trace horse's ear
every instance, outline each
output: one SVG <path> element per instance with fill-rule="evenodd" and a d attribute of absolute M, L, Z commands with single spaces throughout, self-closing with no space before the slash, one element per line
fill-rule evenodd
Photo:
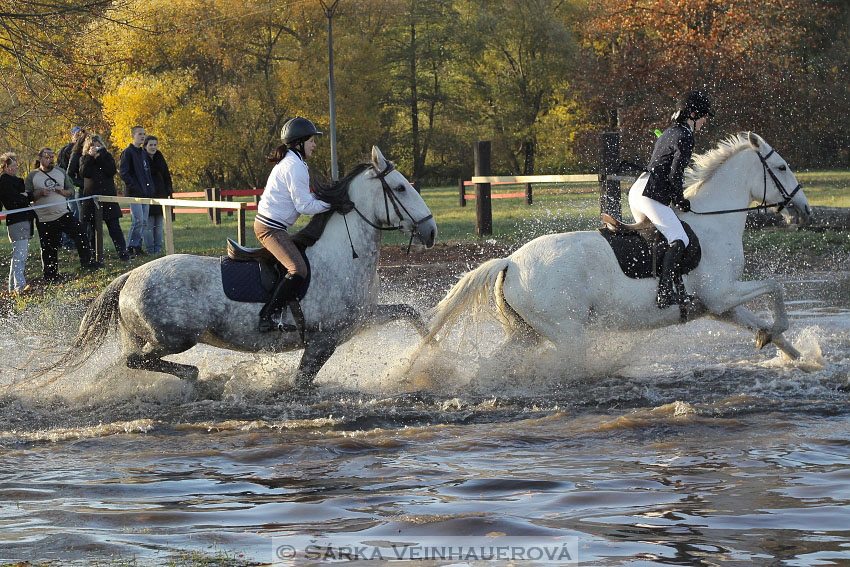
<path fill-rule="evenodd" d="M 371 162 L 376 172 L 381 172 L 385 170 L 387 166 L 387 162 L 385 158 L 380 150 L 377 146 L 373 145 L 371 156 Z"/>
<path fill-rule="evenodd" d="M 758 135 L 751 131 L 747 131 L 747 135 L 749 143 L 756 149 L 759 150 L 761 147 L 761 139 Z"/>

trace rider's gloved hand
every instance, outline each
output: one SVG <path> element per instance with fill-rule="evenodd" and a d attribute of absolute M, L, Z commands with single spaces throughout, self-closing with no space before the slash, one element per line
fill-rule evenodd
<path fill-rule="evenodd" d="M 678 203 L 676 205 L 681 211 L 686 212 L 690 212 L 691 210 L 691 205 L 689 200 L 687 199 L 683 199 Z"/>
<path fill-rule="evenodd" d="M 331 210 L 340 214 L 344 215 L 348 213 L 354 209 L 354 203 L 347 199 L 346 201 L 338 203 L 331 204 Z"/>

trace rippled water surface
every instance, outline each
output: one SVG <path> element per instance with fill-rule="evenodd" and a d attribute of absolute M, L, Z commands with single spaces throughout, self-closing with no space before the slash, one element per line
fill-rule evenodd
<path fill-rule="evenodd" d="M 498 335 L 486 329 L 434 358 L 426 372 L 398 370 L 417 341 L 411 330 L 398 323 L 364 334 L 340 350 L 320 375 L 316 394 L 299 397 L 286 388 L 298 355 L 249 356 L 201 346 L 173 360 L 198 364 L 202 380 L 194 387 L 169 376 L 122 369 L 113 344 L 73 376 L 25 379 L 19 370 L 45 340 L 35 330 L 48 326 L 55 337 L 79 314 L 59 306 L 49 322 L 18 319 L 0 342 L 7 365 L 0 376 L 0 561 L 172 564 L 188 554 L 233 562 L 292 564 L 274 556 L 280 542 L 338 537 L 358 540 L 464 538 L 470 542 L 577 537 L 579 565 L 850 565 L 850 361 L 850 276 L 826 272 L 784 282 L 792 323 L 788 336 L 805 355 L 800 363 L 783 360 L 771 346 L 757 352 L 749 333 L 708 320 L 650 333 L 600 337 L 592 369 L 565 367 L 559 354 L 544 350 L 511 362 L 487 360 L 486 339 Z M 303 558 L 294 563 L 328 565 L 328 560 Z M 437 561 L 420 564 L 472 564 L 466 561 Z"/>

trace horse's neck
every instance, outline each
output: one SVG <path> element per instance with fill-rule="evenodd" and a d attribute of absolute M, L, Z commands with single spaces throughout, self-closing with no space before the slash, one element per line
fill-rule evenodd
<path fill-rule="evenodd" d="M 719 169 L 709 181 L 705 183 L 698 193 L 690 198 L 692 211 L 705 212 L 746 208 L 750 203 L 750 186 L 753 181 L 743 167 L 746 156 L 737 155 L 732 158 L 735 162 Z M 701 241 L 741 245 L 746 219 L 746 211 L 713 215 L 688 215 L 687 221 L 700 236 L 710 236 L 709 240 L 701 237 Z"/>
<path fill-rule="evenodd" d="M 377 230 L 367 225 L 354 212 L 348 215 L 348 232 L 344 217 L 338 214 L 333 215 L 327 225 L 322 236 L 308 251 L 312 273 L 330 276 L 319 278 L 330 282 L 341 279 L 338 283 L 340 290 L 344 289 L 346 280 L 352 285 L 367 285 L 376 272 L 379 257 L 380 235 Z M 353 259 L 352 244 L 358 257 Z M 351 238 L 349 243 L 349 233 Z"/>

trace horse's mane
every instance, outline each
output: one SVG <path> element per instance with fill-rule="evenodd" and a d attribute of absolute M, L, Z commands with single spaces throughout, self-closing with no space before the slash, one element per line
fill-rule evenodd
<path fill-rule="evenodd" d="M 328 184 L 314 180 L 313 192 L 320 199 L 332 205 L 343 204 L 349 202 L 348 192 L 350 184 L 355 177 L 372 166 L 368 163 L 361 163 L 355 167 L 336 183 Z M 313 216 L 306 226 L 293 235 L 293 240 L 296 244 L 306 247 L 312 246 L 320 238 L 329 219 L 334 213 L 333 209 Z"/>
<path fill-rule="evenodd" d="M 734 155 L 743 150 L 750 149 L 754 147 L 751 141 L 749 132 L 742 132 L 730 136 L 718 143 L 717 147 L 704 153 L 693 156 L 693 165 L 688 168 L 685 173 L 685 197 L 690 197 L 698 193 L 704 184 L 708 182 L 723 164 Z"/>
<path fill-rule="evenodd" d="M 362 163 L 357 165 L 342 178 L 338 182 L 329 184 L 319 181 L 314 180 L 313 192 L 320 199 L 331 204 L 341 204 L 348 201 L 348 193 L 349 185 L 356 176 L 372 166 L 370 163 Z"/>

